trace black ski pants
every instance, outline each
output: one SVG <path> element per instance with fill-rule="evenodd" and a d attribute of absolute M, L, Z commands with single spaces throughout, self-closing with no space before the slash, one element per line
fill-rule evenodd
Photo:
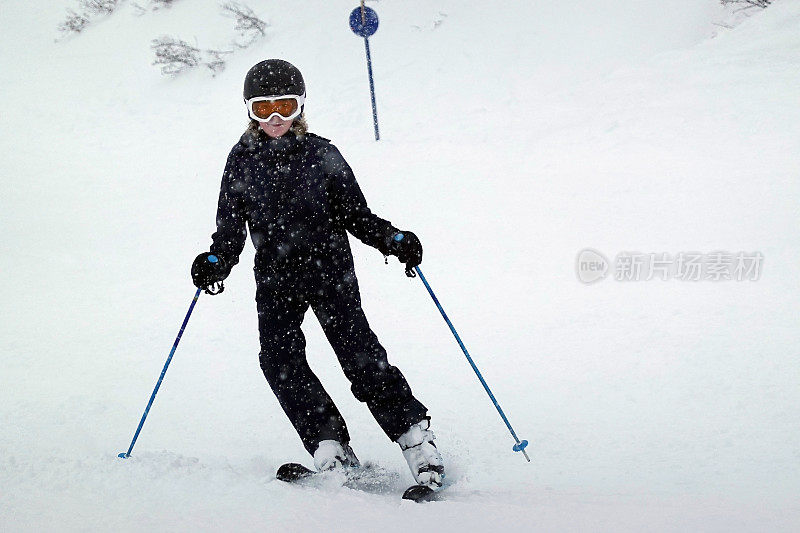
<path fill-rule="evenodd" d="M 412 425 L 425 418 L 427 410 L 414 396 L 403 374 L 388 362 L 386 353 L 369 325 L 362 309 L 358 286 L 354 271 L 350 267 L 339 273 L 325 272 L 313 267 L 308 269 L 289 269 L 256 276 L 260 342 L 260 365 L 281 406 L 297 431 L 307 451 L 313 455 L 320 441 L 332 439 L 346 444 L 350 439 L 344 419 L 306 361 L 305 339 L 300 327 L 309 305 L 317 317 L 351 385 L 351 391 L 359 401 L 366 403 L 377 422 L 389 438 L 394 441 Z"/>

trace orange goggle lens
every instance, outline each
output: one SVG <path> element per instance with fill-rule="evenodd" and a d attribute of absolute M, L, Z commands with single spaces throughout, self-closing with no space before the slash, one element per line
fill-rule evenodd
<path fill-rule="evenodd" d="M 296 99 L 292 98 L 285 98 L 283 99 L 270 100 L 253 102 L 252 107 L 252 111 L 255 116 L 259 118 L 266 119 L 275 112 L 285 118 L 287 118 L 297 111 L 298 103 Z"/>

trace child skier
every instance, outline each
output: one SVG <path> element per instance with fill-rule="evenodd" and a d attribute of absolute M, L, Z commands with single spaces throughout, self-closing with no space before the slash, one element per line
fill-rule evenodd
<path fill-rule="evenodd" d="M 434 490 L 441 487 L 444 474 L 442 458 L 434 444 L 426 408 L 414 397 L 401 371 L 388 363 L 386 353 L 368 324 L 361 303 L 347 232 L 386 255 L 396 255 L 408 271 L 422 261 L 422 246 L 413 232 L 401 231 L 371 212 L 352 172 L 337 148 L 324 138 L 308 133 L 303 111 L 306 91 L 300 70 L 284 60 L 272 59 L 257 63 L 245 76 L 244 97 L 251 123 L 231 151 L 223 175 L 217 211 L 217 230 L 212 236 L 210 251 L 199 255 L 192 266 L 193 284 L 208 291 L 222 283 L 238 260 L 245 244 L 247 224 L 256 250 L 255 266 L 256 294 L 261 348 L 260 363 L 263 373 L 319 471 L 360 465 L 349 445 L 349 433 L 342 416 L 307 363 L 301 323 L 308 308 L 312 307 L 350 383 L 355 398 L 365 403 L 387 436 L 399 444 L 417 483 Z"/>

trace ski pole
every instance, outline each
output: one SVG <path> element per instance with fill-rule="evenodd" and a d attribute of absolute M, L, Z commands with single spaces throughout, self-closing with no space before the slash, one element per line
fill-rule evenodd
<path fill-rule="evenodd" d="M 454 336 L 472 368 L 489 396 L 516 443 L 513 447 L 514 452 L 522 452 L 528 462 L 530 462 L 530 458 L 525 450 L 529 441 L 519 439 L 506 416 L 473 360 L 453 325 L 423 274 L 418 265 L 414 268 L 427 290 Z M 397 241 L 402 240 L 402 234 L 398 234 L 395 238 Z M 396 239 L 399 235 L 400 239 Z"/>
<path fill-rule="evenodd" d="M 130 457 L 133 448 L 138 437 L 157 393 L 183 333 L 196 303 L 201 293 L 202 288 L 198 288 L 194 296 L 171 350 L 142 416 L 127 452 L 118 453 L 118 457 L 122 458 L 126 458 Z M 209 256 L 209 260 L 216 259 L 216 256 Z"/>

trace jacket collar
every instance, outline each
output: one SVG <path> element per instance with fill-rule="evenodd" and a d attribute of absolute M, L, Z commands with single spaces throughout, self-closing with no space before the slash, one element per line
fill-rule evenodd
<path fill-rule="evenodd" d="M 291 132 L 287 132 L 284 136 L 277 138 L 271 138 L 261 131 L 253 132 L 248 130 L 242 136 L 240 141 L 249 152 L 257 152 L 269 157 L 278 157 L 290 155 L 299 151 L 305 140 L 305 136 L 298 136 Z"/>

